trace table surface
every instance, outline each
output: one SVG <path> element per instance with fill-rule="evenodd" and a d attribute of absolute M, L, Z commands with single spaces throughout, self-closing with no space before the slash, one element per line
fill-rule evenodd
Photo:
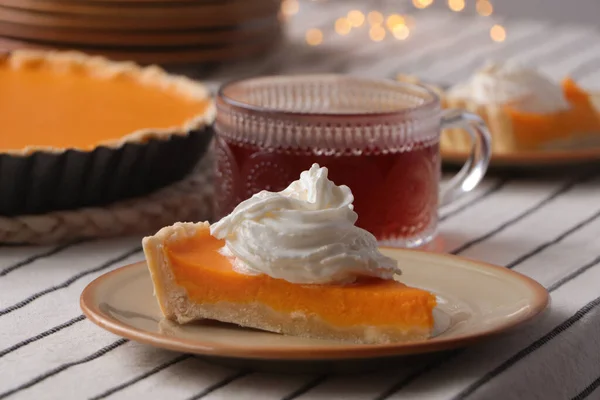
<path fill-rule="evenodd" d="M 0 247 L 0 398 L 62 399 L 296 399 L 567 399 L 600 398 L 600 352 L 600 175 L 596 167 L 532 177 L 516 175 L 488 176 L 472 195 L 443 211 L 440 228 L 449 252 L 510 267 L 535 279 L 551 290 L 552 304 L 548 314 L 533 325 L 452 354 L 411 360 L 375 373 L 357 376 L 295 375 L 243 372 L 122 339 L 88 322 L 79 310 L 78 295 L 91 280 L 114 268 L 142 259 L 139 236 L 87 242 L 69 246 Z M 370 42 L 363 27 L 346 38 L 332 34 L 332 21 L 350 9 L 350 3 L 314 3 L 303 3 L 301 13 L 290 23 L 290 45 L 257 63 L 232 66 L 211 72 L 209 78 L 217 82 L 232 76 L 287 72 L 351 72 L 387 78 L 400 70 L 442 82 L 453 82 L 462 78 L 489 56 L 514 57 L 533 63 L 557 78 L 572 70 L 576 78 L 590 87 L 600 82 L 600 32 L 589 26 L 565 26 L 533 21 L 504 21 L 509 35 L 504 43 L 492 43 L 486 33 L 493 21 L 485 18 L 461 17 L 451 13 L 419 13 L 411 40 Z M 319 26 L 325 33 L 325 45 L 309 48 L 302 43 L 305 29 Z M 206 78 L 207 71 L 196 75 Z"/>

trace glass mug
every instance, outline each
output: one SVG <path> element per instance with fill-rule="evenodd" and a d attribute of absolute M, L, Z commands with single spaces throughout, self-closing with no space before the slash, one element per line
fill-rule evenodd
<path fill-rule="evenodd" d="M 436 235 L 439 207 L 447 205 L 471 190 L 480 182 L 488 166 L 490 155 L 490 135 L 483 121 L 477 115 L 457 110 L 441 110 L 440 101 L 436 94 L 421 85 L 343 75 L 306 75 L 251 78 L 232 82 L 220 88 L 217 98 L 217 115 L 215 125 L 215 152 L 216 156 L 215 209 L 217 219 L 227 215 L 238 204 L 261 190 L 280 191 L 299 178 L 300 173 L 315 163 L 328 168 L 330 179 L 336 184 L 349 186 L 355 197 L 354 206 L 358 216 L 357 225 L 371 232 L 382 245 L 411 248 L 427 245 Z M 473 143 L 471 154 L 461 171 L 440 190 L 441 160 L 439 145 L 441 129 L 459 126 L 470 132 Z"/>

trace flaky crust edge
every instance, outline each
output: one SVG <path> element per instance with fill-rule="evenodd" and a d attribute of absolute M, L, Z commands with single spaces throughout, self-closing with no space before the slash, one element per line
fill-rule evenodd
<path fill-rule="evenodd" d="M 165 318 L 182 323 L 190 322 L 193 319 L 184 317 L 193 306 L 189 299 L 185 289 L 176 284 L 172 270 L 172 266 L 165 252 L 165 246 L 166 244 L 195 236 L 200 229 L 208 229 L 210 225 L 208 222 L 191 223 L 185 222 L 178 222 L 173 225 L 162 228 L 155 235 L 142 238 L 142 245 L 154 288 L 154 293 L 158 301 L 159 306 Z"/>

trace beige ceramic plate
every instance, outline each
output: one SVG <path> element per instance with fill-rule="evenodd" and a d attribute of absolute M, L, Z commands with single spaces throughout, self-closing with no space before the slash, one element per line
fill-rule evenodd
<path fill-rule="evenodd" d="M 145 262 L 130 265 L 103 275 L 88 285 L 81 295 L 81 307 L 91 321 L 112 332 L 130 339 L 162 348 L 220 358 L 271 361 L 320 361 L 361 360 L 439 351 L 463 346 L 522 324 L 540 313 L 548 304 L 548 293 L 542 286 L 529 278 L 507 269 L 454 256 L 418 251 L 391 249 L 381 250 L 386 254 L 397 259 L 403 270 L 402 282 L 429 290 L 437 295 L 439 304 L 435 311 L 436 323 L 434 337 L 428 340 L 406 344 L 374 345 L 354 345 L 338 342 L 291 337 L 208 321 L 181 326 L 163 320 L 155 299 L 149 274 Z"/>
<path fill-rule="evenodd" d="M 526 151 L 510 153 L 497 154 L 493 154 L 491 160 L 490 165 L 494 167 L 531 167 L 535 168 L 539 167 L 573 165 L 593 163 L 600 162 L 600 146 L 580 149 L 546 150 L 547 151 Z M 467 153 L 461 152 L 441 151 L 443 161 L 448 164 L 458 165 L 462 165 L 468 157 Z"/>

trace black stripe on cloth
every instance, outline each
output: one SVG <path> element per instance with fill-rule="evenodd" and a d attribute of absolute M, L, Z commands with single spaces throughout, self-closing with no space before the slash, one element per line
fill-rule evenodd
<path fill-rule="evenodd" d="M 89 400 L 96 400 L 103 399 L 111 395 L 147 378 L 171 366 L 179 363 L 192 357 L 188 354 L 184 354 L 177 357 L 154 368 L 124 383 L 117 386 L 111 388 L 97 395 L 90 398 Z"/>
<path fill-rule="evenodd" d="M 34 294 L 19 302 L 7 308 L 0 310 L 0 317 L 23 307 L 45 295 L 67 287 L 79 279 L 85 276 L 104 270 L 121 261 L 137 253 L 141 252 L 142 248 L 138 246 L 134 249 L 130 250 L 123 254 L 104 263 L 99 266 L 82 272 L 73 276 L 64 282 L 58 285 L 50 287 Z"/>
<path fill-rule="evenodd" d="M 234 381 L 243 377 L 251 373 L 247 371 L 240 371 L 204 389 L 200 392 L 192 397 L 188 398 L 188 400 L 196 400 L 204 397 L 218 389 L 223 387 Z"/>
<path fill-rule="evenodd" d="M 596 173 L 584 175 L 563 185 L 553 192 L 548 196 L 534 205 L 528 208 L 489 232 L 485 234 L 467 242 L 450 252 L 452 254 L 459 254 L 475 245 L 480 243 L 499 233 L 519 221 L 539 210 L 570 190 L 576 185 L 592 178 L 598 174 Z"/>
<path fill-rule="evenodd" d="M 443 362 L 452 358 L 458 355 L 460 351 L 458 350 L 454 350 L 435 360 L 435 361 L 425 365 L 425 366 L 414 371 L 410 374 L 406 376 L 381 394 L 374 398 L 374 400 L 385 400 L 416 379 L 420 376 L 425 374 L 432 370 Z"/>
<path fill-rule="evenodd" d="M 569 229 L 553 239 L 542 244 L 520 257 L 514 260 L 510 263 L 506 265 L 507 268 L 512 269 L 526 260 L 539 253 L 551 246 L 563 240 L 570 235 L 588 225 L 600 217 L 600 211 L 597 212 L 573 226 Z"/>
<path fill-rule="evenodd" d="M 586 398 L 596 390 L 600 385 L 600 376 L 595 380 L 588 386 L 579 393 L 579 394 L 572 398 L 572 400 L 582 400 Z"/>
<path fill-rule="evenodd" d="M 591 301 L 562 323 L 558 325 L 545 335 L 517 353 L 493 370 L 487 373 L 481 378 L 466 388 L 452 399 L 457 400 L 464 399 L 476 391 L 480 387 L 519 361 L 531 354 L 551 341 L 562 333 L 566 331 L 574 325 L 585 316 L 596 308 L 600 303 L 600 296 Z"/>
<path fill-rule="evenodd" d="M 79 322 L 85 319 L 85 315 L 81 315 L 66 322 L 56 326 L 41 333 L 35 336 L 31 337 L 16 344 L 3 350 L 0 350 L 0 358 L 12 352 L 17 350 L 22 347 L 30 344 L 58 332 Z"/>
<path fill-rule="evenodd" d="M 461 206 L 447 213 L 440 217 L 439 222 L 442 222 L 470 208 L 481 201 L 485 199 L 491 195 L 499 191 L 508 183 L 508 179 L 504 179 L 499 181 L 494 185 L 484 192 Z"/>
<path fill-rule="evenodd" d="M 49 257 L 58 253 L 77 244 L 82 242 L 73 242 L 75 243 L 70 243 L 59 246 L 42 253 L 31 256 L 8 267 L 0 271 L 0 277 L 4 276 L 13 271 L 30 264 L 40 259 L 44 258 Z"/>
<path fill-rule="evenodd" d="M 442 357 L 425 366 L 422 370 L 418 370 L 414 373 L 406 377 L 401 381 L 392 385 L 392 387 L 384 392 L 385 395 L 378 396 L 376 400 L 383 400 L 399 391 L 412 382 L 428 372 L 441 365 L 447 361 L 462 353 L 462 351 L 459 351 Z M 591 262 L 584 265 L 578 268 L 574 271 L 546 289 L 551 293 L 570 281 L 593 267 L 600 262 L 600 256 Z M 508 264 L 514 267 L 539 253 L 537 252 L 531 252 L 524 257 L 519 257 L 518 262 L 514 261 Z M 587 224 L 579 224 L 574 225 L 580 229 Z M 558 236 L 563 239 L 568 236 L 563 233 Z M 559 243 L 554 239 L 548 242 L 554 244 Z M 567 232 L 573 233 L 577 230 L 571 228 Z M 549 247 L 548 245 L 543 248 Z"/>
<path fill-rule="evenodd" d="M 292 400 L 297 398 L 306 393 L 312 389 L 325 381 L 329 378 L 329 375 L 321 375 L 303 385 L 295 391 L 289 394 L 282 398 L 282 400 Z"/>
<path fill-rule="evenodd" d="M 15 388 L 0 394 L 0 399 L 3 399 L 9 396 L 31 387 L 51 377 L 72 367 L 89 362 L 101 357 L 106 354 L 115 349 L 128 342 L 126 339 L 120 339 L 107 346 L 106 346 L 94 353 L 79 360 L 63 364 L 42 374 Z"/>
<path fill-rule="evenodd" d="M 588 270 L 594 267 L 600 263 L 600 255 L 593 260 L 562 278 L 546 289 L 550 292 L 552 292 L 584 273 Z"/>

